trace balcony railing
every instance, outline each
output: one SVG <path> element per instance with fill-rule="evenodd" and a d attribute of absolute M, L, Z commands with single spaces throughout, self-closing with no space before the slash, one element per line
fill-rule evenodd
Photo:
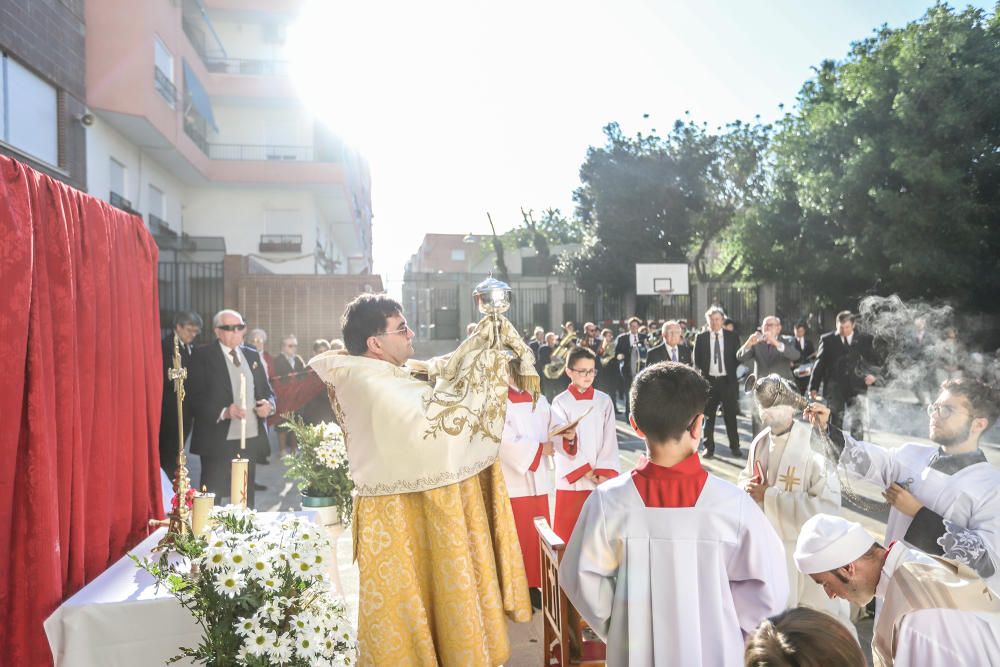
<path fill-rule="evenodd" d="M 131 201 L 114 191 L 110 191 L 109 199 L 109 203 L 115 207 L 130 213 L 135 213 L 135 211 L 132 207 Z"/>
<path fill-rule="evenodd" d="M 170 79 L 160 68 L 154 65 L 154 85 L 157 91 L 168 103 L 172 108 L 176 106 L 177 90 L 175 85 Z"/>
<path fill-rule="evenodd" d="M 302 244 L 302 235 L 283 235 L 265 234 L 260 237 L 259 252 L 301 252 Z"/>
<path fill-rule="evenodd" d="M 289 62 L 281 60 L 228 58 L 210 56 L 203 57 L 206 68 L 209 72 L 241 75 L 270 76 L 283 76 L 289 74 Z"/>
<path fill-rule="evenodd" d="M 185 118 L 184 127 L 185 132 L 192 141 L 207 155 L 209 154 L 209 145 L 203 133 L 196 124 Z"/>
<path fill-rule="evenodd" d="M 182 28 L 195 50 L 201 57 L 204 61 L 206 50 L 206 41 L 204 31 L 191 20 L 186 17 L 182 17 Z"/>
<path fill-rule="evenodd" d="M 314 150 L 312 146 L 272 145 L 221 144 L 208 144 L 207 154 L 210 158 L 221 160 L 268 161 L 314 161 Z"/>
<path fill-rule="evenodd" d="M 177 238 L 177 233 L 171 229 L 166 221 L 153 213 L 147 213 L 150 230 L 154 236 L 166 238 Z"/>

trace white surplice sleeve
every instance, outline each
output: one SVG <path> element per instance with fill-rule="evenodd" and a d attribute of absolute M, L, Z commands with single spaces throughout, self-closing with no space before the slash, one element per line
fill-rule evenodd
<path fill-rule="evenodd" d="M 621 560 L 621 543 L 612 544 L 608 538 L 600 492 L 591 494 L 584 504 L 569 542 L 566 547 L 559 569 L 560 584 L 570 601 L 581 616 L 602 639 L 607 640 L 614 599 L 617 576 Z"/>
<path fill-rule="evenodd" d="M 740 504 L 742 514 L 738 540 L 730 556 L 727 569 L 738 621 L 745 636 L 752 632 L 761 621 L 784 610 L 788 601 L 789 585 L 784 546 L 765 515 L 748 495 Z"/>
<path fill-rule="evenodd" d="M 597 453 L 595 469 L 599 470 L 620 472 L 620 460 L 617 437 L 616 424 L 614 405 L 609 400 L 603 400 L 602 405 L 603 413 L 601 417 L 604 423 L 603 436 Z"/>
<path fill-rule="evenodd" d="M 536 456 L 538 447 L 541 443 L 537 439 L 537 434 L 525 434 L 521 432 L 517 418 L 508 413 L 504 429 L 502 433 L 499 453 L 503 463 L 521 475 L 527 473 Z"/>
<path fill-rule="evenodd" d="M 853 439 L 850 435 L 843 433 L 844 447 L 840 457 L 840 465 L 853 477 L 865 480 L 885 488 L 898 478 L 898 465 L 896 461 L 895 452 L 871 443 Z"/>
<path fill-rule="evenodd" d="M 840 484 L 831 467 L 826 465 L 823 458 L 815 454 L 808 467 L 808 476 L 801 481 L 801 486 L 789 492 L 779 486 L 767 486 L 764 496 L 764 511 L 778 529 L 781 538 L 788 543 L 796 540 L 804 523 L 817 513 L 838 514 L 841 506 Z"/>

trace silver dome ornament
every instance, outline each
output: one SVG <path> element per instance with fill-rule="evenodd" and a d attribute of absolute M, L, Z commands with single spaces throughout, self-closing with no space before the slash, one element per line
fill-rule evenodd
<path fill-rule="evenodd" d="M 510 310 L 512 291 L 508 284 L 490 276 L 475 287 L 473 291 L 474 299 L 479 310 L 482 314 L 493 317 L 498 316 Z"/>

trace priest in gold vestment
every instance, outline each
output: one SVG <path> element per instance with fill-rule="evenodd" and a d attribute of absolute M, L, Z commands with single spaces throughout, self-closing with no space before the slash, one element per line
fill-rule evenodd
<path fill-rule="evenodd" d="M 497 453 L 505 416 L 508 360 L 523 373 L 534 375 L 531 353 L 507 319 L 484 319 L 454 353 L 425 363 L 411 362 L 413 331 L 407 326 L 400 304 L 385 295 L 362 294 L 348 305 L 341 321 L 347 352 L 325 352 L 308 363 L 332 389 L 333 407 L 344 433 L 356 494 L 353 518 L 354 557 L 360 572 L 358 635 L 360 665 L 493 667 L 510 659 L 507 619 L 527 623 L 531 616 L 527 584 L 512 512 Z"/>

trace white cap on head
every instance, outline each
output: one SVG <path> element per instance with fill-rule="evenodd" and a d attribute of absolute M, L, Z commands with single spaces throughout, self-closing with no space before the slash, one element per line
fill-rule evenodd
<path fill-rule="evenodd" d="M 866 553 L 876 540 L 859 523 L 846 520 L 841 517 L 825 514 L 817 514 L 805 522 L 797 540 L 794 558 L 797 568 L 804 574 L 814 574 L 828 571 L 847 565 Z"/>

